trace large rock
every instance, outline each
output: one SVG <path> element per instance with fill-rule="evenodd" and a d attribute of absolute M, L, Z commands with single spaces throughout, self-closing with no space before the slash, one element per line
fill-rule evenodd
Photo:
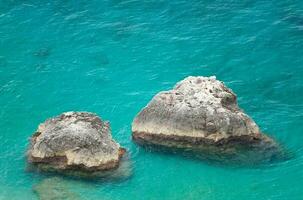
<path fill-rule="evenodd" d="M 141 110 L 132 123 L 132 137 L 137 143 L 145 145 L 153 145 L 179 149 L 183 149 L 197 151 L 204 157 L 217 160 L 227 156 L 232 156 L 233 160 L 242 159 L 247 161 L 249 155 L 251 160 L 270 159 L 277 156 L 280 152 L 279 147 L 272 139 L 262 133 L 255 122 L 238 107 L 236 95 L 220 81 L 216 80 L 216 77 L 188 77 L 176 84 L 172 90 L 160 92 L 152 99 L 146 107 Z M 261 157 L 254 155 L 257 151 Z"/>
<path fill-rule="evenodd" d="M 37 131 L 33 134 L 28 152 L 28 161 L 31 163 L 50 167 L 57 170 L 65 170 L 74 169 L 84 171 L 102 171 L 117 168 L 120 160 L 125 151 L 119 144 L 112 139 L 109 123 L 101 120 L 96 114 L 85 112 L 67 112 L 55 117 L 47 120 L 38 127 Z"/>

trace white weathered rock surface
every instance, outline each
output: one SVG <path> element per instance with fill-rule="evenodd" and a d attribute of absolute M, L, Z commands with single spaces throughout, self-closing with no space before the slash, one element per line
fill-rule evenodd
<path fill-rule="evenodd" d="M 220 81 L 213 77 L 191 77 L 186 78 L 175 85 L 172 90 L 160 92 L 151 100 L 145 108 L 143 108 L 135 118 L 132 124 L 133 139 L 139 143 L 144 144 L 151 144 L 172 147 L 197 148 L 220 146 L 220 148 L 227 144 L 231 147 L 235 144 L 241 144 L 245 146 L 257 146 L 262 143 L 262 147 L 276 147 L 275 143 L 272 139 L 261 133 L 259 128 L 254 121 L 239 108 L 236 95 Z"/>
<path fill-rule="evenodd" d="M 108 122 L 104 122 L 95 114 L 87 112 L 67 112 L 55 117 L 47 120 L 43 123 L 39 125 L 38 129 L 32 137 L 31 140 L 31 144 L 28 153 L 28 158 L 29 162 L 39 164 L 43 163 L 51 166 L 56 169 L 78 169 L 90 171 L 101 170 L 106 170 L 116 168 L 119 164 L 120 159 L 125 150 L 117 143 L 112 139 L 111 134 L 110 127 Z"/>

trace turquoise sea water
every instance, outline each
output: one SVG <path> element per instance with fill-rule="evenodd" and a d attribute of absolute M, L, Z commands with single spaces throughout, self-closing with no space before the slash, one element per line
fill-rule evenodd
<path fill-rule="evenodd" d="M 0 0 L 0 186 L 0 200 L 13 200 L 38 199 L 32 187 L 51 177 L 40 174 L 26 172 L 26 161 L 24 157 L 29 138 L 39 124 L 49 117 L 57 115 L 65 111 L 75 110 L 96 112 L 104 119 L 111 121 L 113 136 L 122 146 L 126 147 L 130 155 L 132 175 L 123 181 L 88 181 L 65 178 L 58 178 L 78 199 L 107 200 L 141 199 L 154 200 L 164 199 L 173 200 L 254 200 L 303 200 L 303 8 L 303 0 L 246 0 L 242 1 L 204 0 L 177 0 L 173 1 L 165 0 L 51 0 Z M 295 155 L 289 160 L 260 167 L 224 167 L 180 156 L 150 152 L 139 147 L 131 142 L 131 122 L 138 111 L 159 91 L 171 88 L 175 83 L 189 75 L 215 76 L 223 81 L 237 93 L 240 106 L 258 123 L 263 131 L 274 137 Z"/>

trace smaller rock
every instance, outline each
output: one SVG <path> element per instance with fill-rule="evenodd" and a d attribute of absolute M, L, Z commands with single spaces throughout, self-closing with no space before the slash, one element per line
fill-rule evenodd
<path fill-rule="evenodd" d="M 31 138 L 31 143 L 27 154 L 29 162 L 36 165 L 42 166 L 42 169 L 50 168 L 61 171 L 64 170 L 76 170 L 89 172 L 98 171 L 103 171 L 117 168 L 121 158 L 125 152 L 125 149 L 120 147 L 120 145 L 113 140 L 111 136 L 110 126 L 108 122 L 104 122 L 95 114 L 87 112 L 67 112 L 55 117 L 47 120 L 41 124 Z"/>

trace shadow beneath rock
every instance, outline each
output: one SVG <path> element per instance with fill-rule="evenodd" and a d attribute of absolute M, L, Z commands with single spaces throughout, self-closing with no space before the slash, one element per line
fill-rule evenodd
<path fill-rule="evenodd" d="M 148 152 L 161 154 L 167 156 L 171 156 L 171 155 L 180 157 L 191 160 L 196 160 L 204 162 L 208 164 L 222 167 L 241 168 L 256 168 L 272 166 L 281 162 L 287 161 L 293 158 L 295 156 L 290 152 L 289 152 L 282 147 L 278 149 L 274 148 L 270 149 L 271 148 L 246 148 L 240 145 L 232 148 L 221 148 L 208 146 L 204 148 L 198 148 L 194 149 L 190 148 L 175 148 L 164 146 L 152 144 L 143 144 L 137 142 L 138 145 L 142 147 Z"/>

